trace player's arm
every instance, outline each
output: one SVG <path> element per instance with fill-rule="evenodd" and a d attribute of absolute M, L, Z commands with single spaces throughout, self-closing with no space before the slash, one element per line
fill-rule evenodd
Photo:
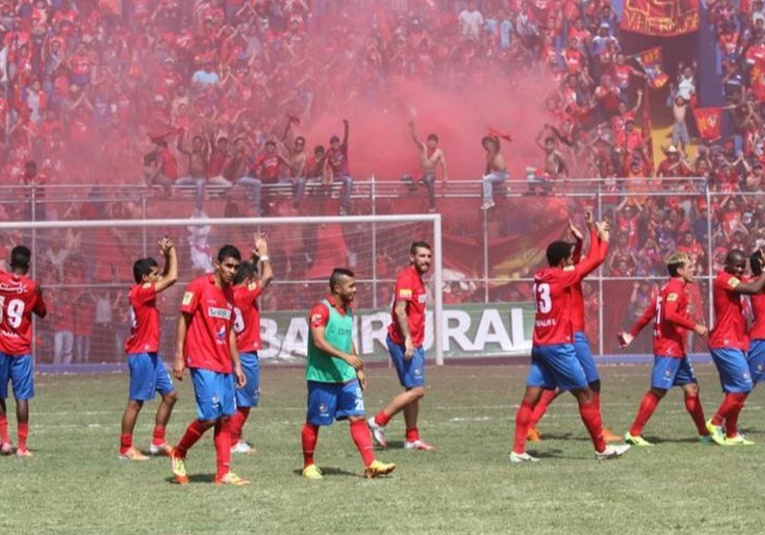
<path fill-rule="evenodd" d="M 405 349 L 404 358 L 408 360 L 414 355 L 414 347 L 409 326 L 408 317 L 406 312 L 408 300 L 395 300 L 394 313 L 397 324 L 404 338 L 404 343 Z"/>
<path fill-rule="evenodd" d="M 257 262 L 260 266 L 260 272 L 259 277 L 261 290 L 265 290 L 274 278 L 274 274 L 268 253 L 268 245 L 267 238 L 265 233 L 260 233 L 256 236 L 255 247 L 253 251 L 253 258 L 257 258 Z"/>
<path fill-rule="evenodd" d="M 578 264 L 581 259 L 581 255 L 583 247 L 583 236 L 580 230 L 576 227 L 571 219 L 569 219 L 569 230 L 576 241 L 572 255 L 572 260 L 574 264 Z M 590 235 L 591 239 L 591 244 L 595 242 L 592 239 L 592 228 Z M 592 247 L 589 248 L 592 250 Z"/>
<path fill-rule="evenodd" d="M 448 174 L 447 165 L 445 157 L 443 150 L 439 149 L 439 162 L 443 173 L 442 178 L 443 182 L 446 183 L 448 182 Z"/>
<path fill-rule="evenodd" d="M 692 330 L 704 338 L 708 337 L 708 328 L 702 324 L 697 324 L 689 317 L 687 313 L 679 311 L 679 299 L 677 294 L 671 293 L 667 295 L 664 305 L 664 314 L 665 320 L 671 323 L 682 327 L 689 330 Z"/>
<path fill-rule="evenodd" d="M 173 242 L 166 237 L 159 241 L 160 250 L 165 258 L 165 264 L 163 272 L 160 278 L 155 284 L 155 289 L 158 294 L 173 285 L 178 279 L 178 263 L 177 254 Z"/>
<path fill-rule="evenodd" d="M 561 282 L 566 286 L 580 282 L 585 277 L 600 266 L 604 261 L 606 257 L 610 235 L 607 223 L 602 223 L 598 231 L 599 239 L 590 244 L 590 249 L 596 248 L 598 254 L 592 254 L 588 251 L 587 256 L 569 272 L 571 274 Z"/>
<path fill-rule="evenodd" d="M 349 122 L 347 119 L 343 119 L 344 131 L 342 142 L 342 146 L 346 149 L 347 149 L 349 137 Z"/>
<path fill-rule="evenodd" d="M 326 305 L 320 304 L 315 307 L 311 312 L 310 325 L 310 331 L 315 347 L 321 351 L 333 357 L 344 361 L 358 371 L 364 367 L 364 363 L 358 356 L 341 351 L 330 344 L 325 337 L 325 330 L 329 315 Z"/>
<path fill-rule="evenodd" d="M 419 139 L 416 134 L 414 121 L 410 121 L 409 123 L 411 135 L 412 139 L 417 146 L 421 151 L 425 151 L 425 145 Z"/>
<path fill-rule="evenodd" d="M 43 297 L 43 293 L 41 287 L 37 285 L 37 297 L 33 311 L 34 314 L 43 319 L 47 314 L 47 310 L 45 302 Z"/>
<path fill-rule="evenodd" d="M 655 296 L 628 334 L 629 338 L 623 335 L 626 333 L 621 333 L 622 347 L 627 347 L 629 344 L 642 330 L 647 325 L 654 319 L 656 311 L 657 299 Z"/>
<path fill-rule="evenodd" d="M 367 386 L 367 378 L 363 366 L 361 369 L 357 369 L 356 372 L 357 378 L 359 381 L 362 391 L 366 390 Z M 359 358 L 358 355 L 355 344 L 352 344 L 352 355 L 353 355 Z"/>
<path fill-rule="evenodd" d="M 176 349 L 172 371 L 174 377 L 182 382 L 185 368 L 184 353 L 185 342 L 189 324 L 191 321 L 191 313 L 182 311 L 179 316 L 176 329 Z"/>
<path fill-rule="evenodd" d="M 241 388 L 245 386 L 247 381 L 242 369 L 238 349 L 236 342 L 236 334 L 232 328 L 229 332 L 229 346 L 231 358 L 233 365 L 233 372 L 237 382 L 237 386 Z"/>
<path fill-rule="evenodd" d="M 762 292 L 765 287 L 765 270 L 759 277 L 749 282 L 745 282 L 731 275 L 730 279 L 727 283 L 727 289 L 732 292 L 739 295 L 753 295 Z"/>

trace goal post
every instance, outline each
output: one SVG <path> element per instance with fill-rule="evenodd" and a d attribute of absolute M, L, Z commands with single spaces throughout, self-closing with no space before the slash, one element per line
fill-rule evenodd
<path fill-rule="evenodd" d="M 157 299 L 162 319 L 162 355 L 168 360 L 174 352 L 175 320 L 184 289 L 190 280 L 211 270 L 218 248 L 228 243 L 238 246 L 245 261 L 250 255 L 256 231 L 269 235 L 269 254 L 275 274 L 273 284 L 260 300 L 265 361 L 298 362 L 305 354 L 308 309 L 328 292 L 327 282 L 333 267 L 347 267 L 355 272 L 358 288 L 355 301 L 357 349 L 364 359 L 371 361 L 386 361 L 385 330 L 388 326 L 396 274 L 409 263 L 409 249 L 413 241 L 429 241 L 433 247 L 432 267 L 426 279 L 430 301 L 425 343 L 427 356 L 440 365 L 444 362 L 442 239 L 441 215 L 437 214 L 247 218 L 130 219 L 18 222 L 0 222 L 0 230 L 6 244 L 27 244 L 33 251 L 31 275 L 42 285 L 51 316 L 36 323 L 35 348 L 37 362 L 67 369 L 71 364 L 124 363 L 124 354 L 120 347 L 129 328 L 127 290 L 133 283 L 132 263 L 140 257 L 152 256 L 163 266 L 157 243 L 165 234 L 173 239 L 178 251 L 180 280 Z"/>

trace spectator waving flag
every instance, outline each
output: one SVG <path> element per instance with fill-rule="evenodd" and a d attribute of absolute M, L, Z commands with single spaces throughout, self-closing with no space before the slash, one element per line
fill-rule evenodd
<path fill-rule="evenodd" d="M 714 141 L 721 138 L 721 131 L 722 107 L 713 107 L 711 108 L 694 108 L 693 111 L 701 138 L 705 140 Z"/>
<path fill-rule="evenodd" d="M 668 75 L 663 72 L 661 47 L 655 47 L 642 52 L 635 56 L 636 61 L 639 63 L 646 73 L 650 87 L 655 89 L 663 87 L 669 79 Z"/>

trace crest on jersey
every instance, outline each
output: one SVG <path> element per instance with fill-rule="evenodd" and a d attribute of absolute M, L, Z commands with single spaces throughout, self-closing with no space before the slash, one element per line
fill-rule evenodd
<path fill-rule="evenodd" d="M 678 294 L 674 293 L 671 293 L 667 296 L 666 301 L 668 302 L 672 302 L 677 301 L 678 297 Z"/>
<path fill-rule="evenodd" d="M 319 412 L 322 414 L 327 414 L 328 412 L 328 406 L 325 404 L 323 403 L 319 405 Z"/>
<path fill-rule="evenodd" d="M 398 297 L 401 299 L 411 299 L 413 294 L 412 290 L 410 289 L 400 289 L 398 293 Z"/>
<path fill-rule="evenodd" d="M 223 340 L 225 339 L 226 331 L 225 326 L 221 326 L 216 333 L 216 335 L 219 340 Z"/>
<path fill-rule="evenodd" d="M 739 279 L 735 277 L 731 277 L 727 282 L 728 284 L 731 288 L 735 288 L 740 284 L 740 280 Z"/>
<path fill-rule="evenodd" d="M 185 292 L 183 297 L 182 304 L 183 306 L 187 306 L 190 305 L 193 300 L 194 295 L 193 292 L 187 292 L 189 291 Z"/>
<path fill-rule="evenodd" d="M 765 372 L 765 364 L 761 363 L 756 366 L 756 370 L 758 374 Z"/>

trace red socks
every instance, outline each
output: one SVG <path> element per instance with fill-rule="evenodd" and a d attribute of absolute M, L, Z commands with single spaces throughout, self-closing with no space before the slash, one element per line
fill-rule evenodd
<path fill-rule="evenodd" d="M 382 411 L 381 411 L 375 415 L 374 420 L 378 425 L 383 426 L 383 427 L 387 425 L 390 420 L 390 417 Z"/>
<path fill-rule="evenodd" d="M 406 429 L 405 438 L 406 442 L 414 442 L 421 439 L 420 438 L 418 428 L 414 427 L 416 428 L 410 428 Z"/>
<path fill-rule="evenodd" d="M 175 455 L 178 457 L 185 458 L 188 450 L 202 437 L 206 430 L 206 429 L 200 420 L 194 420 L 188 427 L 175 449 Z"/>
<path fill-rule="evenodd" d="M 27 440 L 29 432 L 29 423 L 18 423 L 18 449 L 23 451 L 27 449 Z"/>
<path fill-rule="evenodd" d="M 579 402 L 579 408 L 580 416 L 590 435 L 594 446 L 597 452 L 602 452 L 606 449 L 607 445 L 604 438 L 603 433 L 602 419 L 598 405 L 592 399 L 588 402 Z"/>
<path fill-rule="evenodd" d="M 629 430 L 630 435 L 634 436 L 638 436 L 642 435 L 643 429 L 657 407 L 661 399 L 652 391 L 650 389 L 643 397 L 636 416 Z M 702 418 L 702 425 L 705 425 Z"/>
<path fill-rule="evenodd" d="M 217 465 L 216 476 L 216 480 L 223 478 L 230 470 L 231 448 L 231 443 L 229 423 L 229 419 L 217 420 L 214 429 L 214 443 L 216 451 L 216 461 Z"/>
<path fill-rule="evenodd" d="M 687 412 L 689 413 L 695 425 L 700 436 L 708 436 L 708 432 L 706 426 L 705 418 L 701 402 L 699 396 L 691 396 L 686 394 L 684 399 Z"/>
<path fill-rule="evenodd" d="M 515 439 L 513 447 L 513 451 L 518 454 L 524 453 L 527 434 L 531 423 L 532 414 L 534 410 L 534 406 L 530 403 L 523 401 L 520 406 L 516 414 L 515 425 Z"/>
<path fill-rule="evenodd" d="M 166 444 L 165 426 L 155 425 L 153 432 L 153 437 L 152 444 L 156 446 L 160 446 Z"/>
<path fill-rule="evenodd" d="M 368 428 L 364 420 L 350 422 L 350 432 L 353 440 L 363 460 L 364 466 L 369 466 L 375 459 L 371 436 Z"/>
<path fill-rule="evenodd" d="M 8 432 L 8 424 L 6 416 L 0 416 L 0 443 L 10 443 L 10 436 Z"/>
<path fill-rule="evenodd" d="M 743 408 L 748 393 L 727 393 L 723 401 L 711 421 L 712 425 L 721 426 L 725 424 L 727 433 L 731 432 L 727 428 L 732 424 L 735 434 L 728 434 L 729 437 L 735 436 L 738 415 Z"/>
<path fill-rule="evenodd" d="M 530 427 L 535 427 L 547 411 L 547 409 L 551 402 L 557 397 L 558 393 L 554 390 L 550 390 L 544 389 L 537 404 L 534 408 L 531 418 Z"/>
<path fill-rule="evenodd" d="M 314 454 L 319 432 L 319 426 L 314 425 L 307 422 L 304 425 L 302 432 L 302 446 L 304 458 L 304 468 L 314 463 Z"/>
<path fill-rule="evenodd" d="M 239 407 L 234 415 L 231 416 L 229 423 L 231 433 L 231 440 L 232 444 L 238 443 L 241 439 L 243 427 L 251 411 L 251 407 Z"/>
<path fill-rule="evenodd" d="M 132 434 L 121 434 L 120 437 L 120 454 L 125 454 L 132 446 Z"/>

